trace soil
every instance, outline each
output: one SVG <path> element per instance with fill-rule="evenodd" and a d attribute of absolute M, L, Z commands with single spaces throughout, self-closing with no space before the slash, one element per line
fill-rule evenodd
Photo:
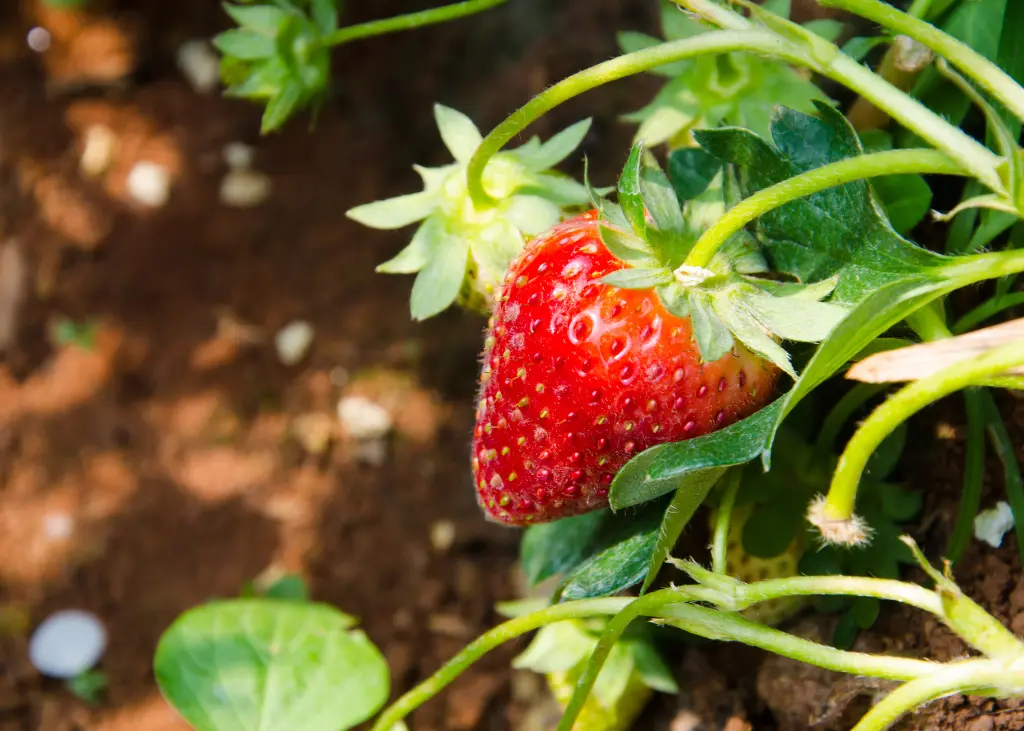
<path fill-rule="evenodd" d="M 207 0 L 93 0 L 88 14 L 53 10 L 29 0 L 0 10 L 0 731 L 186 731 L 155 689 L 150 663 L 158 636 L 179 613 L 210 598 L 236 595 L 248 581 L 266 573 L 297 572 L 307 579 L 313 596 L 357 616 L 388 658 L 396 694 L 424 678 L 473 637 L 499 621 L 492 606 L 518 592 L 518 533 L 485 522 L 476 506 L 467 457 L 481 320 L 453 312 L 419 325 L 408 317 L 409 278 L 377 276 L 372 268 L 401 248 L 405 234 L 364 230 L 343 216 L 353 205 L 418 189 L 411 162 L 433 165 L 445 161 L 430 111 L 435 100 L 460 108 L 487 129 L 544 86 L 615 53 L 615 29 L 653 30 L 655 4 L 646 0 L 520 0 L 485 15 L 438 28 L 377 39 L 337 51 L 333 91 L 314 128 L 299 118 L 278 135 L 259 138 L 259 109 L 191 89 L 173 62 L 180 43 L 221 30 L 222 10 Z M 747 648 L 705 645 L 679 653 L 676 664 L 684 693 L 652 704 L 637 729 L 835 728 L 849 703 L 879 690 L 773 661 Z M 544 691 L 535 677 L 510 673 L 508 648 L 487 658 L 411 720 L 414 731 L 543 728 Z M 37 674 L 26 660 L 27 632 L 50 612 L 71 606 L 97 612 L 112 634 L 102 665 L 110 687 L 94 707 Z M 611 182 L 633 132 L 616 118 L 649 100 L 657 82 L 641 79 L 595 91 L 545 117 L 534 130 L 544 136 L 584 116 L 596 118 L 585 146 L 595 181 Z M 1024 587 L 1013 538 L 997 551 L 973 547 L 957 573 L 965 589 L 1018 632 L 1024 631 Z M 963 446 L 930 430 L 917 441 L 921 469 L 906 474 L 929 494 L 924 546 L 939 550 L 954 510 Z M 271 198 L 251 210 L 228 209 L 218 202 L 223 146 L 238 140 L 256 147 L 255 166 L 274 182 Z M 1024 729 L 1024 711 L 1012 703 L 953 698 L 914 718 L 912 728 Z M 895 611 L 861 641 L 946 660 L 965 651 L 939 627 Z M 382 454 L 368 452 L 338 429 L 333 413 L 339 396 L 365 395 L 390 410 L 396 427 Z M 129 198 L 126 179 L 137 161 L 159 162 L 173 179 L 168 205 L 150 210 Z M 316 340 L 300 364 L 285 367 L 276 356 L 272 336 L 294 319 L 312 323 Z M 110 128 L 118 142 L 109 169 L 91 178 L 78 169 L 85 138 L 96 124 Z M 351 22 L 427 7 L 427 1 L 381 0 L 346 4 Z M 26 33 L 38 24 L 51 30 L 51 49 L 40 55 L 27 49 Z M 995 500 L 1002 482 L 994 467 L 986 500 Z M 1024 424 L 1023 407 L 1010 403 L 1016 424 Z M 766 672 L 793 682 L 765 684 Z"/>

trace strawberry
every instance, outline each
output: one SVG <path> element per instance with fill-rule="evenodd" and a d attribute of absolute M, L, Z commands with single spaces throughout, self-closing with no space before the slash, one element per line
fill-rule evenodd
<path fill-rule="evenodd" d="M 704 362 L 694 344 L 690 319 L 677 317 L 667 310 L 653 289 L 625 290 L 596 280 L 624 266 L 602 243 L 596 210 L 557 226 L 528 244 L 521 256 L 513 262 L 489 326 L 483 358 L 482 382 L 473 447 L 473 463 L 479 500 L 489 515 L 505 523 L 523 525 L 574 515 L 607 505 L 608 488 L 617 470 L 632 456 L 655 444 L 691 438 L 719 429 L 755 412 L 770 400 L 778 370 L 738 344 L 715 362 Z"/>
<path fill-rule="evenodd" d="M 798 533 L 781 554 L 767 558 L 755 556 L 744 550 L 742 539 L 744 526 L 754 513 L 754 505 L 745 505 L 734 510 L 730 522 L 726 555 L 726 573 L 746 583 L 779 578 L 787 578 L 799 575 L 798 564 L 805 550 L 805 545 L 802 532 Z M 755 622 L 774 626 L 782 623 L 800 611 L 808 602 L 806 597 L 792 596 L 761 602 L 740 612 L 745 618 Z M 710 516 L 712 530 L 715 523 L 715 511 Z"/>
<path fill-rule="evenodd" d="M 768 268 L 751 237 L 742 232 L 725 244 L 705 267 L 684 266 L 685 258 L 702 229 L 724 211 L 723 173 L 682 207 L 672 183 L 638 143 L 631 152 L 619 184 L 618 205 L 594 200 L 599 209 L 557 225 L 528 243 L 506 272 L 486 334 L 472 458 L 478 500 L 488 517 L 513 526 L 545 522 L 605 507 L 614 475 L 633 456 L 654 445 L 705 435 L 753 414 L 770 400 L 780 369 L 795 377 L 789 357 L 776 338 L 813 342 L 822 339 L 847 312 L 842 306 L 819 301 L 833 290 L 834 280 L 811 284 L 779 284 L 760 277 Z"/>

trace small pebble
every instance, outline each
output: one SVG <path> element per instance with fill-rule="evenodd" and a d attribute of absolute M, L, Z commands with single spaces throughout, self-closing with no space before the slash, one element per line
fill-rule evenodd
<path fill-rule="evenodd" d="M 44 53 L 49 49 L 52 41 L 50 33 L 44 28 L 36 26 L 29 30 L 26 39 L 27 44 L 30 49 L 38 53 Z"/>
<path fill-rule="evenodd" d="M 387 443 L 382 439 L 366 439 L 356 443 L 353 456 L 357 462 L 368 465 L 372 467 L 379 468 L 383 466 L 387 459 Z"/>
<path fill-rule="evenodd" d="M 379 405 L 362 396 L 351 396 L 340 399 L 337 408 L 338 417 L 344 426 L 349 437 L 359 440 L 369 440 L 380 439 L 391 430 L 393 423 L 389 412 Z"/>
<path fill-rule="evenodd" d="M 244 143 L 235 141 L 225 145 L 223 149 L 223 157 L 225 164 L 231 169 L 250 168 L 254 161 L 254 151 L 253 147 Z"/>
<path fill-rule="evenodd" d="M 220 82 L 220 58 L 211 45 L 206 40 L 198 39 L 184 43 L 179 47 L 177 55 L 177 63 L 180 70 L 192 88 L 198 93 L 210 93 L 218 87 Z"/>
<path fill-rule="evenodd" d="M 107 634 L 103 625 L 95 615 L 79 610 L 64 610 L 51 615 L 38 626 L 31 638 L 29 646 L 30 661 L 40 673 L 53 678 L 72 678 L 92 668 L 100 660 L 107 646 Z"/>
<path fill-rule="evenodd" d="M 1011 508 L 1007 502 L 999 501 L 995 507 L 981 512 L 974 519 L 974 534 L 977 539 L 995 548 L 1000 548 L 1004 535 L 1015 526 L 1014 516 Z"/>
<path fill-rule="evenodd" d="M 270 177 L 263 173 L 245 168 L 236 168 L 229 171 L 222 180 L 219 192 L 219 198 L 221 203 L 226 206 L 236 208 L 251 208 L 259 205 L 269 198 L 272 186 Z"/>
<path fill-rule="evenodd" d="M 166 204 L 170 196 L 171 179 L 169 171 L 163 166 L 150 162 L 139 162 L 133 167 L 128 176 L 126 183 L 129 194 L 133 199 L 142 204 L 151 207 L 161 207 Z"/>
<path fill-rule="evenodd" d="M 275 346 L 279 360 L 286 366 L 293 366 L 302 360 L 308 352 L 312 344 L 316 332 L 310 323 L 302 321 L 293 321 L 275 334 Z"/>
<path fill-rule="evenodd" d="M 441 520 L 432 524 L 430 531 L 430 541 L 431 545 L 436 552 L 442 554 L 448 553 L 454 544 L 456 537 L 456 527 L 452 521 L 446 520 Z"/>
<path fill-rule="evenodd" d="M 43 520 L 43 530 L 46 537 L 52 540 L 62 540 L 68 538 L 73 531 L 74 525 L 73 517 L 66 513 L 50 513 L 45 516 Z"/>
<path fill-rule="evenodd" d="M 108 170 L 114 159 L 118 142 L 118 138 L 110 128 L 104 125 L 92 125 L 85 131 L 82 151 L 79 163 L 80 172 L 84 177 L 91 178 L 98 177 Z"/>

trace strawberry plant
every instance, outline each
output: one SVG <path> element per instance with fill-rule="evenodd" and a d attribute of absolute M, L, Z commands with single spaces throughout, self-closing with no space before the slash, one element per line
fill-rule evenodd
<path fill-rule="evenodd" d="M 410 303 L 413 318 L 429 318 L 454 304 L 488 314 L 470 466 L 481 510 L 497 522 L 524 527 L 521 562 L 528 581 L 558 580 L 552 597 L 487 632 L 375 718 L 374 731 L 391 731 L 486 652 L 509 640 L 540 630 L 517 664 L 544 674 L 565 710 L 558 731 L 627 728 L 653 691 L 675 690 L 649 638 L 672 627 L 709 640 L 740 642 L 831 670 L 900 682 L 859 721 L 857 731 L 883 730 L 920 705 L 953 692 L 1000 697 L 1024 694 L 1024 644 L 955 585 L 951 566 L 964 553 L 979 506 L 986 433 L 1003 464 L 1007 497 L 1024 540 L 1024 483 L 992 391 L 1021 388 L 1024 349 L 1015 329 L 976 329 L 1024 302 L 1013 286 L 1023 269 L 1024 153 L 1018 145 L 1024 113 L 1024 62 L 1015 47 L 1024 5 L 1003 0 L 915 0 L 906 12 L 877 0 L 817 0 L 882 29 L 836 46 L 837 26 L 791 23 L 788 2 L 675 0 L 662 17 L 666 41 L 626 34 L 623 55 L 574 74 L 536 96 L 485 136 L 461 113 L 437 106 L 434 117 L 454 163 L 420 171 L 425 190 L 356 207 L 348 215 L 373 229 L 418 225 L 407 247 L 379 270 L 416 276 Z M 164 695 L 201 731 L 235 728 L 338 730 L 370 720 L 386 702 L 389 678 L 381 656 L 346 614 L 307 601 L 260 597 L 210 603 L 183 615 L 162 639 L 155 664 Z M 465 15 L 498 3 L 475 1 L 339 31 L 333 3 L 279 3 L 231 7 L 242 28 L 219 39 L 233 93 L 268 100 L 264 128 L 274 128 L 326 89 L 330 46 L 355 38 Z M 617 79 L 657 71 L 672 79 L 645 112 L 614 192 L 553 171 L 583 141 L 588 122 L 508 151 L 504 146 L 545 113 L 584 92 Z M 940 573 L 910 538 L 922 496 L 896 481 L 908 420 L 924 407 L 961 390 L 968 410 L 963 500 Z M 857 630 L 872 625 L 882 600 L 900 602 L 933 615 L 976 651 L 972 657 L 948 663 L 847 651 Z M 943 252 L 908 239 L 932 205 L 934 189 L 958 177 L 964 184 L 959 204 L 934 217 L 950 224 Z M 775 626 L 807 608 L 842 613 L 832 645 L 810 642 Z M 703 503 L 710 503 L 711 565 L 671 557 L 681 534 Z M 819 387 L 841 376 L 857 381 L 823 414 Z M 854 95 L 846 116 L 811 79 L 824 79 Z M 958 311 L 948 295 L 970 287 L 993 294 L 967 311 Z M 932 587 L 900 581 L 903 564 L 917 564 Z M 678 569 L 667 589 L 657 581 L 666 563 Z M 984 123 L 984 140 L 967 133 L 973 119 Z M 861 62 L 881 54 L 877 73 Z"/>

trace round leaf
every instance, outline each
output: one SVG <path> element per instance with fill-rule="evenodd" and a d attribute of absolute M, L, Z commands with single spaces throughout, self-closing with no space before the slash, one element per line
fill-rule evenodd
<path fill-rule="evenodd" d="M 244 599 L 210 603 L 181 615 L 160 640 L 154 663 L 156 680 L 167 701 L 198 731 L 345 731 L 367 720 L 384 704 L 389 692 L 388 670 L 383 656 L 361 631 L 350 630 L 354 619 L 329 606 L 278 600 Z"/>

